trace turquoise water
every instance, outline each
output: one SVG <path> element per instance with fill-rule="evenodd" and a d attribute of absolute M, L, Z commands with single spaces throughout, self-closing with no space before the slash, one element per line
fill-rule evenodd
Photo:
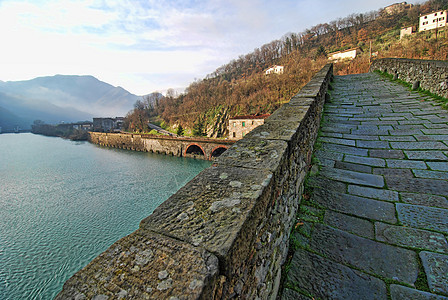
<path fill-rule="evenodd" d="M 210 166 L 210 162 L 204 161 L 99 147 L 85 142 L 74 142 L 66 140 L 30 134 L 0 134 L 0 299 L 52 299 L 62 288 L 63 283 L 76 272 L 120 238 L 136 230 L 141 219 L 149 215 L 155 208 L 206 167 Z"/>

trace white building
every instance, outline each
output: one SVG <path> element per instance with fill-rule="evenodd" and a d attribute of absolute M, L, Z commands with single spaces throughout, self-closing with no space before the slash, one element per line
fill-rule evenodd
<path fill-rule="evenodd" d="M 419 23 L 419 32 L 424 31 L 431 30 L 437 28 L 445 27 L 446 25 L 447 15 L 447 11 L 438 11 L 429 14 L 420 16 Z"/>
<path fill-rule="evenodd" d="M 412 26 L 410 27 L 406 27 L 401 29 L 400 34 L 400 38 L 401 40 L 404 36 L 411 35 L 412 35 L 414 31 L 413 32 L 413 28 Z"/>
<path fill-rule="evenodd" d="M 341 51 L 330 53 L 328 56 L 328 60 L 336 62 L 339 62 L 345 60 L 351 60 L 355 58 L 360 52 L 359 48 L 354 48 L 343 51 Z"/>
<path fill-rule="evenodd" d="M 283 74 L 284 70 L 284 66 L 281 66 L 275 65 L 269 68 L 270 69 L 265 70 L 265 73 L 266 75 L 271 74 Z"/>

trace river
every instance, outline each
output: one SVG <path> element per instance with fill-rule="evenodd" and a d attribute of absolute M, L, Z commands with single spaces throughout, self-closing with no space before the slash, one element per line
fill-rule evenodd
<path fill-rule="evenodd" d="M 207 161 L 105 148 L 85 142 L 78 142 L 30 134 L 0 134 L 0 299 L 6 300 L 29 299 L 52 299 L 62 288 L 64 282 L 113 243 L 138 228 L 140 220 L 152 213 L 155 208 L 211 163 Z"/>

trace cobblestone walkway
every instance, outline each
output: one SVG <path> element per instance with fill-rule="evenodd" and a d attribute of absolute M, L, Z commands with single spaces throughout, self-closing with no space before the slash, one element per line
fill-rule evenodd
<path fill-rule="evenodd" d="M 448 299 L 448 113 L 421 96 L 376 74 L 365 74 L 336 77 L 333 86 L 331 101 L 325 105 L 324 118 L 315 153 L 320 169 L 308 182 L 311 196 L 302 201 L 295 231 L 291 234 L 295 252 L 289 265 L 281 299 Z"/>

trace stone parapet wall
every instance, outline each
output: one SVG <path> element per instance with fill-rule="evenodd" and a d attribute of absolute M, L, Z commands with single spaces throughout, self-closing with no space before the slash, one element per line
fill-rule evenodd
<path fill-rule="evenodd" d="M 142 221 L 138 230 L 115 243 L 107 250 L 67 281 L 57 299 L 161 299 L 275 299 L 280 284 L 281 266 L 285 261 L 288 252 L 289 236 L 301 198 L 304 180 L 309 168 L 314 143 L 317 137 L 328 84 L 332 76 L 332 65 L 327 65 L 295 96 L 266 120 L 265 124 L 256 128 L 235 144 L 216 160 L 213 166 L 203 171 L 162 204 L 149 216 Z"/>
<path fill-rule="evenodd" d="M 92 143 L 108 147 L 163 154 L 172 155 L 182 157 L 188 157 L 203 158 L 209 160 L 213 160 L 213 151 L 219 148 L 227 149 L 236 142 L 232 140 L 223 140 L 202 138 L 175 137 L 151 135 L 145 135 L 126 133 L 111 133 L 89 132 L 89 141 Z M 187 153 L 188 146 L 196 145 L 204 152 L 204 156 L 188 154 Z"/>
<path fill-rule="evenodd" d="M 414 85 L 414 83 L 421 88 L 448 99 L 448 62 L 444 61 L 424 60 L 393 58 L 384 58 L 380 59 L 374 60 L 370 68 L 370 72 L 377 70 L 391 74 L 402 80 Z"/>

